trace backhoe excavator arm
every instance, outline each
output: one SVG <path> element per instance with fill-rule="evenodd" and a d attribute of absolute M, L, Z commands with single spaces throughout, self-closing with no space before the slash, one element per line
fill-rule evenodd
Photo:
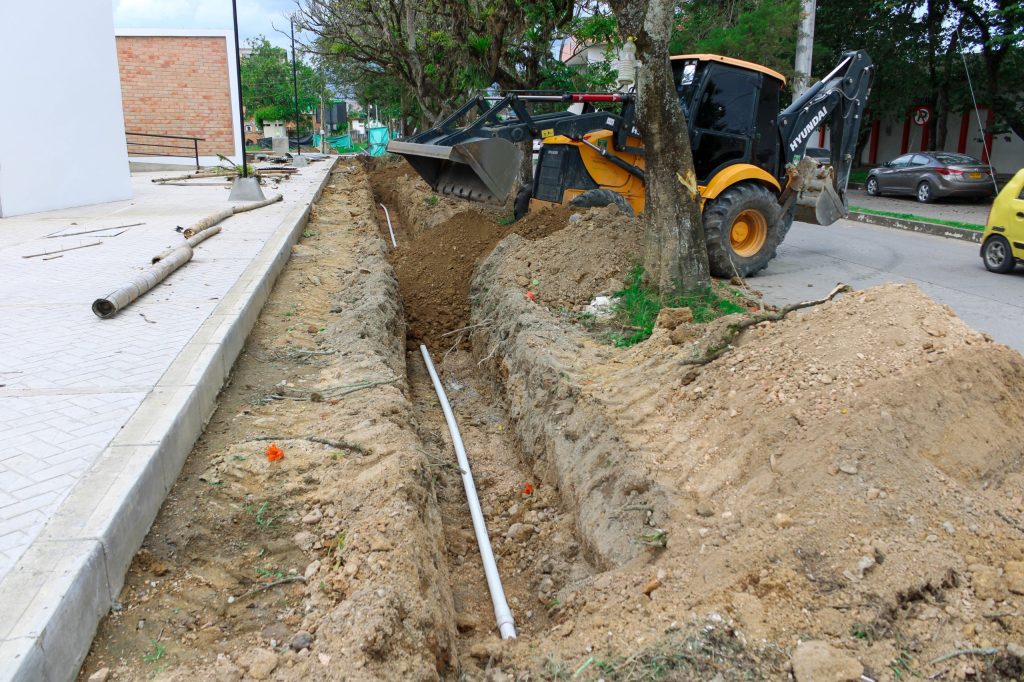
<path fill-rule="evenodd" d="M 828 225 L 848 215 L 846 189 L 854 161 L 858 134 L 869 93 L 874 67 L 866 51 L 847 52 L 833 71 L 798 97 L 777 119 L 783 154 L 790 181 L 781 199 L 785 211 L 794 199 L 799 206 L 813 207 L 817 224 Z M 810 135 L 827 122 L 830 130 L 831 166 L 819 168 L 817 164 L 803 159 Z"/>

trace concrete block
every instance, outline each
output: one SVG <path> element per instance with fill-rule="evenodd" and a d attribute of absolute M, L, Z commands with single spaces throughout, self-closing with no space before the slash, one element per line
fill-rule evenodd
<path fill-rule="evenodd" d="M 31 637 L 21 637 L 0 642 L 0 682 L 27 681 L 47 680 L 44 664 L 45 656 L 39 639 Z"/>
<path fill-rule="evenodd" d="M 265 199 L 262 189 L 259 184 L 258 179 L 254 177 L 236 178 L 233 183 L 229 195 L 228 200 L 233 202 L 242 201 L 261 201 Z"/>
<path fill-rule="evenodd" d="M 107 448 L 86 476 L 74 490 L 44 530 L 44 536 L 51 538 L 95 539 L 101 543 L 105 554 L 108 583 L 114 600 L 123 585 L 124 577 L 137 548 L 141 545 L 169 489 L 158 446 L 115 446 Z"/>
<path fill-rule="evenodd" d="M 10 655 L 17 655 L 18 666 L 10 672 L 4 665 L 2 674 L 13 680 L 73 680 L 88 650 L 98 622 L 107 611 L 111 600 L 103 551 L 99 541 L 46 541 L 36 540 L 26 552 L 17 566 L 0 584 L 0 600 L 9 615 L 3 626 L 5 644 L 12 643 Z M 43 675 L 38 676 L 40 655 L 23 640 L 35 640 L 41 652 Z"/>
<path fill-rule="evenodd" d="M 275 156 L 282 156 L 288 153 L 289 149 L 289 141 L 287 137 L 272 137 L 272 151 Z"/>

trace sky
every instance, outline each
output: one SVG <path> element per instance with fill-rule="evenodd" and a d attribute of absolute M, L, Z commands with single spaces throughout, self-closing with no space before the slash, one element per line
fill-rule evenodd
<path fill-rule="evenodd" d="M 112 0 L 115 28 L 169 28 L 232 29 L 231 0 Z M 239 19 L 239 30 L 243 45 L 248 38 L 264 34 L 271 43 L 283 47 L 290 47 L 290 41 L 286 34 L 289 29 L 288 15 L 295 10 L 297 0 L 237 0 Z"/>

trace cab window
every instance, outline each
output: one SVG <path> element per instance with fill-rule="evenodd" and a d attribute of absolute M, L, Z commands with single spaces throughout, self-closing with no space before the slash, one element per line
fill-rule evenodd
<path fill-rule="evenodd" d="M 741 135 L 749 133 L 753 123 L 759 89 L 760 80 L 757 74 L 716 64 L 709 68 L 709 73 L 697 111 L 695 123 L 697 128 Z"/>

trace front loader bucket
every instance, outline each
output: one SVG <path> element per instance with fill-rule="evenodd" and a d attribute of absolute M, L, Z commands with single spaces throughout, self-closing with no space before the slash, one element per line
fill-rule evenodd
<path fill-rule="evenodd" d="M 394 141 L 388 142 L 387 151 L 404 157 L 435 192 L 470 200 L 495 203 L 503 203 L 509 195 L 519 172 L 523 153 L 518 146 L 502 138 L 473 138 L 450 146 Z"/>
<path fill-rule="evenodd" d="M 826 165 L 807 170 L 801 169 L 800 186 L 796 199 L 797 207 L 795 219 L 801 221 L 824 226 L 830 225 L 842 218 L 848 217 L 849 213 L 845 200 L 836 192 L 833 167 Z"/>

